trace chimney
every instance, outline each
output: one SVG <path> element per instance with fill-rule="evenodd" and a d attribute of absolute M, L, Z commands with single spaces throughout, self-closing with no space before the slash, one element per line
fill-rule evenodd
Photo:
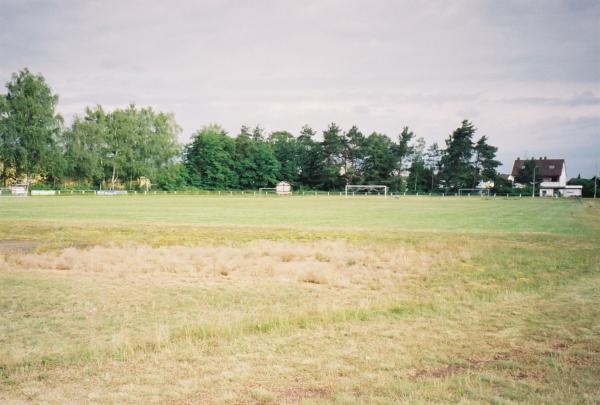
<path fill-rule="evenodd" d="M 516 157 L 518 158 L 515 160 L 520 161 L 520 157 Z"/>
<path fill-rule="evenodd" d="M 547 156 L 544 156 L 544 160 L 547 160 Z"/>

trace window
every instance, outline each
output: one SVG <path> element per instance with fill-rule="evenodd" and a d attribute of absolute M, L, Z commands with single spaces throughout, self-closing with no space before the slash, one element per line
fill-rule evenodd
<path fill-rule="evenodd" d="M 555 169 L 555 165 L 549 165 L 549 169 Z"/>

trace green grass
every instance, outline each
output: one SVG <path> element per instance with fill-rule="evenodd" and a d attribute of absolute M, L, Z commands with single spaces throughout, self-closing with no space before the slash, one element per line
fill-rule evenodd
<path fill-rule="evenodd" d="M 501 198 L 482 199 L 478 197 L 449 198 L 407 197 L 396 198 L 358 197 L 294 197 L 288 198 L 266 197 L 216 197 L 176 195 L 160 196 L 137 196 L 102 197 L 84 196 L 60 197 L 34 197 L 25 199 L 7 198 L 0 200 L 0 209 L 5 219 L 26 220 L 92 221 L 97 222 L 157 224 L 188 224 L 230 226 L 257 226 L 272 227 L 366 229 L 439 231 L 478 232 L 541 232 L 579 234 L 586 232 L 590 227 L 579 219 L 587 204 L 580 201 L 560 200 L 505 199 Z"/>
<path fill-rule="evenodd" d="M 0 256 L 0 402 L 93 403 L 407 403 L 436 402 L 495 403 L 597 403 L 600 397 L 600 205 L 594 201 L 456 198 L 293 197 L 289 198 L 170 196 L 0 198 L 0 240 L 32 240 L 35 250 Z"/>

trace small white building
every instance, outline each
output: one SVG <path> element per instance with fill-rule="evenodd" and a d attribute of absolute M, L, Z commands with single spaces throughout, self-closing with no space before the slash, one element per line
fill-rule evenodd
<path fill-rule="evenodd" d="M 566 164 L 564 159 L 549 159 L 545 157 L 544 158 L 534 159 L 536 170 L 536 178 L 538 174 L 543 179 L 539 186 L 539 196 L 542 197 L 582 197 L 582 186 L 572 185 L 567 185 L 568 178 L 566 172 Z M 508 179 L 513 181 L 528 160 L 522 160 L 519 157 L 514 163 L 512 172 Z M 513 184 L 517 186 L 518 182 Z"/>
<path fill-rule="evenodd" d="M 11 195 L 16 196 L 27 196 L 28 194 L 28 188 L 27 184 L 15 184 L 10 187 L 11 192 Z"/>
<path fill-rule="evenodd" d="M 277 183 L 275 188 L 276 194 L 281 195 L 286 195 L 291 194 L 292 190 L 291 184 L 285 181 L 282 181 Z"/>
<path fill-rule="evenodd" d="M 481 180 L 477 185 L 476 188 L 479 189 L 493 189 L 495 185 L 495 182 L 493 181 L 485 181 Z"/>

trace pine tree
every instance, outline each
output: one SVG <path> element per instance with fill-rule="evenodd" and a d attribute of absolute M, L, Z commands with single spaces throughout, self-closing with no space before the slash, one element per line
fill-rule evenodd
<path fill-rule="evenodd" d="M 473 187 L 476 187 L 480 181 L 489 181 L 494 182 L 497 177 L 497 173 L 496 168 L 502 163 L 494 159 L 498 148 L 487 143 L 487 136 L 483 135 L 476 143 L 474 147 L 474 160 L 473 164 L 474 170 Z"/>
<path fill-rule="evenodd" d="M 441 174 L 446 190 L 456 190 L 463 188 L 470 187 L 472 180 L 472 171 L 471 160 L 473 153 L 473 137 L 476 130 L 473 125 L 468 120 L 464 120 L 461 126 L 450 135 L 446 141 L 446 146 L 441 161 L 442 169 Z"/>

